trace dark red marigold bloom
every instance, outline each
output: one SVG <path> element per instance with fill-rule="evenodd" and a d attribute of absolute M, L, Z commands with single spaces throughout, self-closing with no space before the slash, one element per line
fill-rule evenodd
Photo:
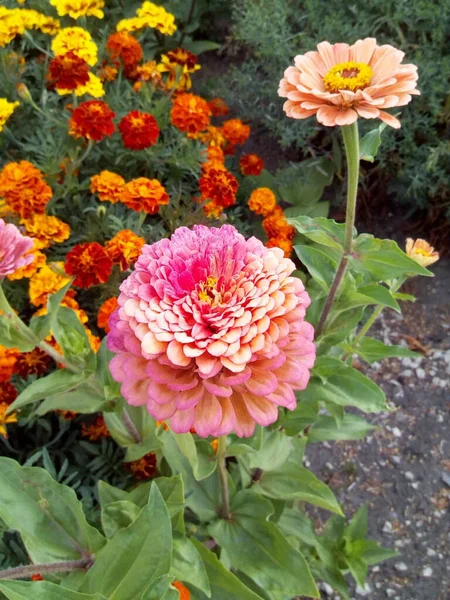
<path fill-rule="evenodd" d="M 149 147 L 155 144 L 158 139 L 160 131 L 156 119 L 150 114 L 136 110 L 131 112 L 122 119 L 119 125 L 119 129 L 125 147 L 132 150 L 141 150 Z"/>
<path fill-rule="evenodd" d="M 75 137 L 83 137 L 89 140 L 100 141 L 113 134 L 115 130 L 115 126 L 113 121 L 115 114 L 105 102 L 98 100 L 92 100 L 81 103 L 73 112 L 69 124 L 70 128 L 69 133 Z"/>
<path fill-rule="evenodd" d="M 49 64 L 49 72 L 47 76 L 51 86 L 58 89 L 73 90 L 80 86 L 86 85 L 89 80 L 89 66 L 87 62 L 78 56 L 72 51 L 63 55 L 55 57 Z"/>
<path fill-rule="evenodd" d="M 154 477 L 157 473 L 157 461 L 155 453 L 151 452 L 139 459 L 129 463 L 128 466 L 132 473 L 135 479 L 140 480 L 150 479 Z"/>
<path fill-rule="evenodd" d="M 240 170 L 242 174 L 247 175 L 260 175 L 264 167 L 264 163 L 263 159 L 259 156 L 255 154 L 245 154 L 240 159 Z"/>
<path fill-rule="evenodd" d="M 226 208 L 235 204 L 238 185 L 237 181 L 233 174 L 225 170 L 219 169 L 209 168 L 200 179 L 199 185 L 202 196 L 202 200 L 212 200 L 218 206 Z"/>
<path fill-rule="evenodd" d="M 18 397 L 18 393 L 14 385 L 11 382 L 7 381 L 1 383 L 0 390 L 0 404 L 5 404 L 10 405 Z"/>
<path fill-rule="evenodd" d="M 111 273 L 112 267 L 112 262 L 104 248 L 96 242 L 76 245 L 66 256 L 65 269 L 68 275 L 75 276 L 74 285 L 85 288 L 101 283 L 105 283 L 108 279 Z"/>
<path fill-rule="evenodd" d="M 49 355 L 38 347 L 29 352 L 24 352 L 19 354 L 14 368 L 14 372 L 21 377 L 25 378 L 33 374 L 40 376 L 45 373 L 50 365 L 51 359 Z"/>

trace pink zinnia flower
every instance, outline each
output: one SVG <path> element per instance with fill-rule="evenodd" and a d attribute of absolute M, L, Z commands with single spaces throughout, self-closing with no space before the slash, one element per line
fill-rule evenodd
<path fill-rule="evenodd" d="M 113 377 L 120 382 L 123 396 L 131 405 L 146 405 L 149 413 L 157 420 L 170 420 L 170 426 L 177 433 L 187 432 L 193 427 L 201 437 L 225 435 L 233 431 L 239 436 L 251 436 L 257 423 L 266 426 L 278 420 L 278 405 L 293 410 L 296 405 L 294 390 L 305 389 L 315 358 L 314 329 L 303 319 L 310 300 L 300 279 L 290 276 L 296 267 L 279 248 L 267 248 L 256 238 L 245 239 L 233 226 L 225 225 L 219 229 L 197 225 L 191 230 L 181 227 L 171 237 L 144 248 L 134 271 L 122 284 L 118 310 L 110 318 L 109 348 L 116 353 L 110 366 Z"/>
<path fill-rule="evenodd" d="M 6 224 L 4 220 L 0 218 L 0 279 L 4 278 L 8 275 L 29 264 L 33 261 L 34 255 L 28 252 L 33 248 L 33 239 L 22 235 L 17 227 L 12 224 Z"/>
<path fill-rule="evenodd" d="M 332 45 L 327 42 L 318 43 L 317 50 L 295 57 L 295 65 L 288 68 L 285 72 L 278 91 L 280 96 L 288 98 L 284 105 L 285 113 L 292 118 L 301 119 L 316 115 L 319 122 L 327 126 L 349 125 L 356 121 L 358 116 L 369 119 L 378 118 L 394 128 L 400 128 L 400 122 L 393 116 L 382 109 L 404 106 L 411 101 L 411 95 L 420 93 L 416 88 L 418 76 L 416 66 L 412 64 L 400 64 L 405 56 L 403 52 L 389 45 L 378 46 L 374 37 L 358 41 L 352 46 L 342 43 Z"/>

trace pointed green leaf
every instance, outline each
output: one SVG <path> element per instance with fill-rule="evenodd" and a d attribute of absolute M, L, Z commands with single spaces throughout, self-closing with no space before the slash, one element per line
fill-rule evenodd
<path fill-rule="evenodd" d="M 295 227 L 298 232 L 314 242 L 321 245 L 332 248 L 342 253 L 345 233 L 345 225 L 336 223 L 334 220 L 318 217 L 319 218 L 312 218 L 308 216 L 299 216 L 294 218 L 288 218 L 288 222 Z"/>
<path fill-rule="evenodd" d="M 35 581 L 10 581 L 0 580 L 0 591 L 10 600 L 106 600 L 105 597 L 99 594 L 86 594 L 64 588 L 59 585 L 45 581 L 33 582 Z"/>
<path fill-rule="evenodd" d="M 369 162 L 374 162 L 376 156 L 381 142 L 381 134 L 386 127 L 386 123 L 381 123 L 377 128 L 369 132 L 361 138 L 359 145 L 359 152 L 360 160 L 368 161 Z"/>
<path fill-rule="evenodd" d="M 401 346 L 386 345 L 381 340 L 373 339 L 375 338 L 364 337 L 359 343 L 356 348 L 352 348 L 352 352 L 356 353 L 363 358 L 366 362 L 371 363 L 376 362 L 385 358 L 392 357 L 402 358 L 405 357 L 416 358 L 420 356 L 419 354 Z"/>
<path fill-rule="evenodd" d="M 312 443 L 317 442 L 330 441 L 355 440 L 362 439 L 376 428 L 357 415 L 348 413 L 344 415 L 341 425 L 337 425 L 335 418 L 325 415 L 321 415 L 313 425 L 308 433 L 308 441 Z"/>
<path fill-rule="evenodd" d="M 170 573 L 176 580 L 193 585 L 200 590 L 209 598 L 211 597 L 211 591 L 208 577 L 203 560 L 196 547 L 191 540 L 177 532 L 174 532 L 173 545 L 173 556 L 172 565 Z"/>
<path fill-rule="evenodd" d="M 135 504 L 129 501 L 117 501 L 107 504 L 104 508 L 102 507 L 101 519 L 102 523 L 102 528 L 106 537 L 111 538 L 121 529 L 125 528 L 132 524 L 138 517 L 142 509 Z"/>

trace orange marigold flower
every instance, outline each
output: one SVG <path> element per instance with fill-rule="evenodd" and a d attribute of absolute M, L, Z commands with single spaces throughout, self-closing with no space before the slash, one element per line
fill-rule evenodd
<path fill-rule="evenodd" d="M 296 234 L 295 228 L 288 223 L 280 206 L 276 206 L 272 212 L 263 219 L 262 225 L 269 239 L 276 238 L 293 239 Z"/>
<path fill-rule="evenodd" d="M 108 201 L 112 203 L 117 203 L 118 201 L 122 201 L 126 192 L 126 183 L 124 178 L 117 174 L 106 170 L 105 170 L 91 178 L 91 184 L 90 189 L 92 193 L 96 193 L 101 201 Z"/>
<path fill-rule="evenodd" d="M 246 125 L 239 119 L 232 119 L 224 122 L 222 126 L 222 131 L 224 136 L 228 142 L 229 146 L 229 153 L 232 153 L 234 146 L 239 145 L 243 145 L 247 140 L 249 136 L 251 131 L 250 126 Z"/>
<path fill-rule="evenodd" d="M 98 74 L 101 81 L 104 82 L 111 82 L 115 80 L 118 74 L 118 70 L 117 68 L 107 64 L 103 64 Z"/>
<path fill-rule="evenodd" d="M 212 115 L 216 117 L 225 115 L 229 113 L 229 109 L 225 101 L 220 98 L 213 98 L 207 103 L 211 111 Z"/>
<path fill-rule="evenodd" d="M 65 54 L 55 57 L 49 64 L 49 68 L 48 79 L 51 86 L 58 89 L 75 90 L 77 87 L 86 85 L 89 80 L 89 66 L 87 62 L 78 56 L 72 50 Z"/>
<path fill-rule="evenodd" d="M 94 335 L 90 329 L 86 327 L 85 328 L 85 329 L 91 348 L 94 353 L 97 353 L 100 347 L 101 343 L 101 341 L 100 337 Z"/>
<path fill-rule="evenodd" d="M 24 226 L 27 234 L 35 240 L 35 247 L 38 249 L 48 248 L 52 243 L 61 243 L 67 240 L 70 235 L 70 226 L 56 217 L 43 214 L 36 214 L 26 219 L 21 219 L 20 224 Z"/>
<path fill-rule="evenodd" d="M 17 417 L 15 413 L 10 414 L 6 416 L 6 412 L 10 406 L 6 403 L 0 403 L 0 434 L 7 438 L 7 431 L 5 425 L 17 422 Z"/>
<path fill-rule="evenodd" d="M 180 595 L 179 600 L 190 600 L 191 598 L 191 594 L 188 588 L 185 586 L 179 581 L 172 582 L 172 586 L 176 588 L 180 593 Z"/>
<path fill-rule="evenodd" d="M 74 285 L 85 288 L 89 288 L 93 285 L 106 282 L 111 274 L 112 266 L 112 262 L 104 248 L 96 242 L 89 242 L 77 245 L 66 254 L 65 269 L 68 274 L 75 277 Z"/>
<path fill-rule="evenodd" d="M 63 420 L 70 421 L 74 420 L 77 417 L 78 413 L 68 410 L 59 410 L 55 411 Z"/>
<path fill-rule="evenodd" d="M 115 114 L 104 101 L 97 100 L 92 100 L 81 103 L 73 112 L 69 124 L 69 133 L 75 137 L 83 137 L 88 140 L 101 141 L 107 136 L 111 136 L 115 130 L 115 126 L 113 120 Z"/>
<path fill-rule="evenodd" d="M 105 330 L 108 333 L 110 329 L 109 326 L 109 319 L 111 315 L 118 307 L 118 302 L 116 297 L 111 297 L 104 302 L 101 306 L 98 313 L 97 322 L 98 327 Z"/>
<path fill-rule="evenodd" d="M 4 381 L 0 387 L 0 404 L 4 404 L 8 405 L 12 404 L 17 397 L 18 393 L 14 385 L 9 381 Z"/>
<path fill-rule="evenodd" d="M 125 147 L 134 150 L 142 150 L 156 144 L 160 131 L 156 119 L 150 114 L 136 110 L 131 112 L 122 119 L 119 125 L 119 129 Z"/>
<path fill-rule="evenodd" d="M 177 96 L 173 104 L 171 111 L 171 120 L 172 124 L 182 131 L 190 135 L 194 136 L 203 131 L 209 126 L 211 112 L 206 101 L 200 97 L 190 93 L 182 93 Z"/>
<path fill-rule="evenodd" d="M 27 161 L 7 163 L 0 173 L 0 195 L 4 197 L 6 202 L 14 212 L 18 213 L 22 218 L 27 218 L 36 213 L 44 213 L 47 204 L 52 196 L 52 191 L 43 178 L 42 172 Z"/>
<path fill-rule="evenodd" d="M 160 205 L 167 205 L 169 202 L 169 197 L 165 189 L 158 180 L 154 179 L 151 180 L 143 177 L 132 180 L 126 184 L 127 196 L 123 199 L 123 203 L 130 209 L 140 212 L 145 212 L 149 214 L 154 214 L 158 212 Z"/>
<path fill-rule="evenodd" d="M 34 581 L 44 581 L 43 577 L 39 574 L 34 574 L 31 576 L 31 580 Z"/>
<path fill-rule="evenodd" d="M 81 429 L 81 436 L 87 438 L 92 441 L 97 441 L 104 437 L 109 437 L 110 435 L 109 431 L 102 415 L 98 415 L 95 420 L 89 423 L 83 423 Z"/>
<path fill-rule="evenodd" d="M 168 89 L 187 90 L 192 87 L 192 83 L 190 74 L 202 68 L 197 64 L 198 60 L 196 55 L 182 48 L 178 48 L 161 55 L 161 62 L 157 67 L 159 72 L 164 73 L 168 73 L 168 77 L 166 81 L 166 85 Z"/>
<path fill-rule="evenodd" d="M 14 348 L 7 348 L 1 345 L 0 346 L 0 381 L 2 384 L 10 380 L 14 371 L 15 363 L 16 365 L 17 358 L 20 353 L 18 349 Z"/>
<path fill-rule="evenodd" d="M 219 205 L 215 202 L 209 202 L 203 206 L 203 210 L 206 216 L 210 219 L 219 219 L 223 212 L 223 207 Z"/>
<path fill-rule="evenodd" d="M 218 162 L 223 163 L 225 160 L 225 156 L 223 151 L 219 146 L 215 146 L 211 145 L 207 147 L 206 156 L 207 154 L 207 160 L 211 162 Z"/>
<path fill-rule="evenodd" d="M 7 276 L 10 281 L 17 280 L 25 278 L 29 278 L 33 276 L 36 272 L 46 264 L 46 257 L 38 248 L 40 247 L 38 241 L 34 240 L 34 247 L 25 254 L 32 254 L 33 258 L 32 262 L 24 266 L 19 268 L 12 273 Z"/>
<path fill-rule="evenodd" d="M 34 374 L 39 376 L 46 372 L 51 362 L 51 357 L 38 347 L 37 347 L 32 350 L 33 351 L 20 353 L 17 358 L 14 368 L 14 372 L 21 377 L 25 378 L 30 375 Z"/>
<path fill-rule="evenodd" d="M 143 52 L 140 44 L 134 36 L 124 31 L 121 31 L 110 35 L 107 41 L 106 46 L 110 54 L 112 60 L 117 62 L 121 59 L 127 76 L 132 76 L 136 67 L 143 57 Z"/>
<path fill-rule="evenodd" d="M 242 174 L 247 175 L 260 175 L 264 167 L 264 163 L 263 159 L 259 156 L 255 154 L 245 154 L 240 159 L 240 170 Z"/>
<path fill-rule="evenodd" d="M 264 188 L 258 188 L 253 191 L 250 196 L 248 203 L 249 209 L 259 215 L 267 216 L 274 211 L 276 204 L 276 198 L 274 193 L 268 188 L 262 187 Z"/>
<path fill-rule="evenodd" d="M 29 294 L 31 302 L 36 306 L 40 306 L 46 303 L 49 295 L 56 293 L 70 281 L 70 277 L 68 277 L 64 270 L 64 262 L 53 262 L 44 266 L 30 278 Z"/>
<path fill-rule="evenodd" d="M 198 135 L 198 139 L 207 145 L 222 148 L 226 147 L 227 141 L 225 137 L 224 138 L 223 132 L 221 127 L 216 127 L 211 125 L 207 128 L 206 132 L 202 132 Z"/>
<path fill-rule="evenodd" d="M 139 91 L 141 87 L 143 82 L 150 82 L 156 85 L 160 85 L 162 77 L 160 73 L 157 69 L 157 65 L 156 61 L 148 61 L 141 65 L 136 67 L 135 79 L 139 80 L 133 86 L 135 91 Z"/>
<path fill-rule="evenodd" d="M 203 199 L 210 199 L 217 205 L 221 206 L 224 208 L 234 205 L 236 200 L 236 195 L 238 187 L 238 183 L 235 177 L 229 172 L 225 170 L 219 170 L 215 168 L 209 168 L 200 179 L 199 184 Z"/>
<path fill-rule="evenodd" d="M 293 250 L 293 244 L 292 239 L 280 237 L 281 238 L 272 238 L 266 243 L 266 247 L 270 248 L 271 247 L 277 247 L 282 249 L 286 258 L 290 258 Z"/>
<path fill-rule="evenodd" d="M 406 254 L 420 265 L 426 268 L 439 260 L 439 253 L 426 241 L 420 238 L 414 241 L 412 238 L 408 238 L 406 242 Z"/>
<path fill-rule="evenodd" d="M 144 238 L 140 237 L 130 230 L 120 230 L 114 237 L 105 244 L 105 250 L 114 264 L 119 264 L 122 271 L 126 270 L 137 260 L 140 255 L 145 242 Z"/>
<path fill-rule="evenodd" d="M 137 460 L 131 462 L 127 465 L 133 474 L 134 478 L 138 480 L 144 480 L 153 478 L 157 473 L 157 461 L 156 456 L 154 452 L 150 452 L 145 455 L 141 458 Z"/>
<path fill-rule="evenodd" d="M 218 437 L 210 442 L 210 444 L 214 452 L 215 453 L 217 454 L 219 442 Z"/>

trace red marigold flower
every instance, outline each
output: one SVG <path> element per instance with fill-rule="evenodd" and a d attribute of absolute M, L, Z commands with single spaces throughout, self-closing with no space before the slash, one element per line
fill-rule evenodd
<path fill-rule="evenodd" d="M 78 56 L 72 50 L 65 54 L 54 58 L 49 64 L 49 68 L 48 79 L 52 87 L 56 87 L 58 89 L 75 90 L 77 87 L 86 85 L 89 80 L 89 66 L 87 62 Z"/>
<path fill-rule="evenodd" d="M 263 159 L 259 156 L 255 154 L 245 154 L 240 159 L 240 170 L 242 174 L 247 175 L 260 175 L 264 167 L 264 163 Z"/>
<path fill-rule="evenodd" d="M 112 313 L 117 309 L 118 305 L 117 298 L 115 297 L 111 297 L 104 302 L 101 306 L 98 313 L 97 319 L 97 323 L 98 327 L 104 329 L 107 333 L 110 330 L 109 325 L 109 319 Z"/>
<path fill-rule="evenodd" d="M 136 110 L 131 112 L 122 119 L 119 125 L 119 129 L 125 147 L 134 150 L 141 150 L 149 147 L 155 144 L 158 139 L 160 131 L 156 119 L 150 114 Z"/>
<path fill-rule="evenodd" d="M 145 240 L 130 230 L 120 230 L 114 237 L 105 244 L 105 249 L 113 263 L 119 265 L 122 271 L 127 270 L 131 264 L 135 262 L 141 253 Z"/>
<path fill-rule="evenodd" d="M 74 285 L 85 288 L 88 288 L 93 285 L 106 282 L 111 274 L 112 266 L 112 262 L 104 248 L 96 242 L 90 242 L 77 245 L 66 255 L 65 269 L 68 275 L 75 276 Z"/>
<path fill-rule="evenodd" d="M 225 101 L 220 98 L 213 98 L 207 103 L 211 111 L 212 115 L 216 117 L 223 116 L 229 113 L 229 109 Z"/>
<path fill-rule="evenodd" d="M 222 128 L 222 132 L 225 137 L 231 146 L 233 147 L 236 145 L 243 145 L 247 140 L 249 136 L 251 131 L 250 126 L 246 125 L 239 119 L 232 119 L 224 122 Z"/>
<path fill-rule="evenodd" d="M 192 136 L 196 136 L 199 132 L 204 131 L 209 125 L 211 112 L 207 102 L 202 98 L 190 93 L 183 93 L 177 95 L 171 110 L 171 120 L 172 124 L 182 131 Z"/>
<path fill-rule="evenodd" d="M 128 464 L 128 468 L 130 469 L 133 474 L 134 478 L 138 480 L 144 480 L 153 478 L 157 473 L 157 461 L 156 456 L 154 452 L 150 452 L 139 459 L 131 462 Z"/>
<path fill-rule="evenodd" d="M 7 381 L 2 383 L 0 387 L 0 404 L 5 404 L 10 405 L 17 398 L 18 394 L 17 390 L 14 386 L 10 381 Z"/>
<path fill-rule="evenodd" d="M 143 57 L 143 51 L 141 46 L 134 36 L 124 31 L 120 32 L 116 32 L 109 36 L 106 46 L 110 54 L 112 60 L 117 62 L 120 58 L 124 66 L 125 74 L 129 77 L 134 75 L 134 70 Z"/>
<path fill-rule="evenodd" d="M 82 437 L 86 437 L 91 441 L 97 441 L 104 437 L 109 437 L 110 435 L 109 431 L 102 415 L 98 415 L 93 422 L 89 423 L 83 423 L 81 429 L 81 433 Z"/>
<path fill-rule="evenodd" d="M 50 364 L 51 360 L 50 356 L 37 347 L 32 350 L 33 351 L 20 353 L 17 358 L 14 368 L 14 372 L 21 377 L 25 378 L 32 374 L 40 376 L 46 372 Z"/>
<path fill-rule="evenodd" d="M 208 169 L 200 179 L 199 184 L 203 199 L 207 199 L 212 200 L 215 204 L 224 208 L 234 205 L 236 200 L 236 194 L 238 187 L 238 183 L 233 174 L 225 170 L 220 170 L 213 167 Z"/>
<path fill-rule="evenodd" d="M 127 193 L 125 197 L 122 201 L 130 209 L 140 212 L 145 212 L 149 214 L 154 214 L 158 212 L 160 205 L 167 205 L 169 202 L 169 197 L 165 189 L 157 179 L 151 180 L 143 177 L 132 180 L 126 184 Z"/>
<path fill-rule="evenodd" d="M 188 588 L 185 586 L 179 581 L 172 582 L 172 586 L 176 588 L 180 593 L 180 595 L 179 600 L 190 600 L 191 598 L 191 594 Z"/>
<path fill-rule="evenodd" d="M 105 102 L 98 100 L 92 100 L 81 103 L 73 112 L 69 124 L 70 128 L 69 133 L 75 137 L 83 137 L 88 140 L 101 141 L 107 136 L 111 136 L 115 130 L 115 126 L 113 120 L 115 114 Z"/>

